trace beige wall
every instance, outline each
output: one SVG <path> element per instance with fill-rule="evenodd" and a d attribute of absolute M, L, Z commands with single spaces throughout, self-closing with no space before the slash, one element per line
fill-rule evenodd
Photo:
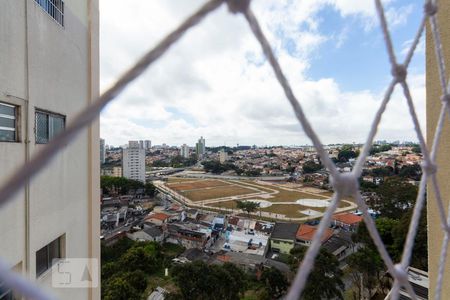
<path fill-rule="evenodd" d="M 433 43 L 430 27 L 428 25 L 426 37 L 426 72 L 427 102 L 426 106 L 427 112 L 427 138 L 428 144 L 431 144 L 441 105 L 440 97 L 442 95 Z M 435 196 L 430 184 L 428 184 L 428 199 L 427 203 L 428 207 L 428 245 L 429 253 L 428 258 L 430 282 L 430 292 L 429 299 L 434 299 L 434 290 L 436 283 L 440 254 L 443 238 L 443 232 L 440 223 L 437 206 L 435 202 Z M 447 115 L 445 126 L 438 151 L 437 163 L 439 167 L 437 175 L 444 201 L 444 207 L 448 207 L 449 202 L 450 188 L 449 182 L 450 176 L 450 127 L 449 116 Z M 440 29 L 447 70 L 447 79 L 449 78 L 450 72 L 450 1 L 440 1 L 439 5 L 438 20 L 440 25 Z M 445 269 L 447 273 L 444 278 L 444 284 L 441 296 L 445 300 L 450 294 L 450 260 L 447 256 L 447 263 Z"/>
<path fill-rule="evenodd" d="M 65 115 L 67 124 L 98 95 L 99 72 L 98 67 L 98 0 L 65 0 L 64 28 L 55 22 L 34 0 L 1 0 L 0 8 L 0 100 L 18 105 L 21 116 L 20 141 L 16 143 L 0 143 L 0 184 L 31 156 L 47 145 L 36 145 L 34 136 L 35 109 L 38 108 Z M 30 182 L 29 186 L 15 196 L 15 200 L 0 210 L 0 256 L 13 266 L 20 264 L 31 279 L 35 280 L 35 252 L 61 235 L 65 235 L 65 257 L 84 258 L 99 256 L 99 125 L 96 121 L 90 128 L 84 131 L 53 159 L 51 163 Z M 75 289 L 53 289 L 53 293 L 60 299 L 100 299 L 99 290 Z M 48 288 L 52 287 L 50 274 L 44 274 L 37 280 Z"/>

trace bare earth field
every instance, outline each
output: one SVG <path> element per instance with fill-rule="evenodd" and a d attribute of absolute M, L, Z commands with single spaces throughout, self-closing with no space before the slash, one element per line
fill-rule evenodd
<path fill-rule="evenodd" d="M 197 189 L 208 188 L 223 186 L 228 186 L 231 184 L 224 181 L 214 180 L 199 180 L 201 181 L 190 182 L 186 182 L 169 184 L 169 187 L 174 190 L 180 191 L 184 191 Z"/>
<path fill-rule="evenodd" d="M 287 218 L 298 218 L 307 217 L 308 212 L 321 214 L 326 210 L 326 207 L 313 207 L 297 204 L 294 202 L 301 199 L 314 199 L 320 201 L 328 201 L 331 197 L 333 193 L 312 187 L 291 186 L 279 184 L 261 183 L 257 181 L 245 180 L 232 180 L 200 179 L 178 178 L 170 178 L 166 186 L 194 202 L 204 201 L 204 207 L 214 209 L 232 209 L 236 210 L 236 200 L 264 200 L 274 203 L 270 206 L 259 209 L 265 217 L 278 218 L 278 215 L 283 215 Z M 338 208 L 351 208 L 351 204 L 347 202 L 341 202 Z M 219 200 L 226 197 L 236 197 L 235 200 Z M 351 198 L 347 200 L 353 202 Z"/>
<path fill-rule="evenodd" d="M 255 190 L 239 186 L 229 185 L 230 186 L 225 186 L 210 188 L 190 190 L 178 192 L 189 199 L 194 202 L 218 198 L 234 196 L 250 194 L 257 192 Z"/>

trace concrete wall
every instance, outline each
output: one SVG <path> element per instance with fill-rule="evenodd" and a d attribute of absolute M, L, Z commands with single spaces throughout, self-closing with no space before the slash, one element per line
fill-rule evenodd
<path fill-rule="evenodd" d="M 442 94 L 436 61 L 434 43 L 429 25 L 428 25 L 426 37 L 426 90 L 427 102 L 426 106 L 427 112 L 427 141 L 430 146 L 432 141 L 441 106 L 440 98 Z M 429 299 L 434 299 L 434 295 L 439 264 L 439 260 L 443 237 L 443 233 L 433 190 L 429 183 L 427 192 L 428 218 L 428 258 L 430 285 Z M 450 173 L 450 128 L 449 115 L 447 114 L 444 130 L 441 136 L 441 142 L 438 150 L 437 163 L 439 167 L 437 173 L 445 208 L 449 206 L 450 187 L 449 183 Z M 439 6 L 438 19 L 440 26 L 441 39 L 445 58 L 447 74 L 447 81 L 450 76 L 450 1 L 439 1 Z M 443 287 L 441 298 L 446 299 L 450 294 L 450 260 L 447 256 L 447 263 L 445 267 L 446 273 L 443 283 Z"/>
<path fill-rule="evenodd" d="M 35 144 L 35 109 L 41 109 L 65 115 L 67 124 L 71 122 L 77 113 L 87 106 L 98 93 L 98 0 L 65 0 L 64 28 L 56 22 L 33 0 L 2 0 L 0 4 L 0 77 L 0 101 L 18 105 L 20 114 L 20 140 L 16 143 L 0 142 L 0 183 L 38 151 L 47 146 Z M 99 257 L 98 201 L 99 197 L 99 131 L 97 121 L 91 127 L 84 131 L 20 192 L 15 196 L 15 200 L 0 210 L 0 256 L 13 266 L 21 263 L 23 272 L 32 280 L 36 280 L 36 251 L 60 236 L 65 236 L 65 257 Z M 52 289 L 53 293 L 60 299 L 100 299 L 99 290 L 75 289 Z M 51 288 L 51 277 L 49 273 L 45 273 L 37 279 L 44 287 Z"/>

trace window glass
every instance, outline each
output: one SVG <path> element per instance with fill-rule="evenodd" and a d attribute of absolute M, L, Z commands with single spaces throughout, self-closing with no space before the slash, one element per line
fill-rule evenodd
<path fill-rule="evenodd" d="M 56 259 L 61 258 L 60 243 L 60 239 L 58 238 L 50 244 L 48 245 L 49 251 L 49 261 L 50 267 L 53 263 L 53 259 Z"/>
<path fill-rule="evenodd" d="M 11 105 L 3 104 L 5 103 L 0 103 L 0 115 L 6 115 L 15 117 L 15 107 Z"/>
<path fill-rule="evenodd" d="M 36 252 L 36 275 L 38 276 L 45 272 L 48 268 L 49 263 L 48 262 L 48 246 L 45 246 Z"/>
<path fill-rule="evenodd" d="M 51 131 L 49 132 L 51 133 L 50 138 L 51 139 L 57 135 L 64 130 L 64 118 L 61 116 L 50 116 Z"/>
<path fill-rule="evenodd" d="M 15 131 L 7 130 L 0 129 L 0 141 L 15 141 Z"/>
<path fill-rule="evenodd" d="M 49 138 L 48 131 L 49 133 L 48 119 L 48 115 L 44 113 L 38 112 L 36 112 L 36 143 L 48 143 Z"/>
<path fill-rule="evenodd" d="M 1 117 L 0 115 L 0 127 L 7 127 L 13 129 L 11 130 L 15 130 L 15 119 Z"/>

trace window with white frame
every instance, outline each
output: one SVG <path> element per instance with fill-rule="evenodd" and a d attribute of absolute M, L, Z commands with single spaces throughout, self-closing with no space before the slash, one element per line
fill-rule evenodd
<path fill-rule="evenodd" d="M 0 142 L 13 142 L 17 141 L 17 115 L 18 107 L 16 106 L 1 102 L 0 103 Z"/>
<path fill-rule="evenodd" d="M 41 111 L 37 110 L 35 115 L 36 119 L 35 126 L 35 135 L 37 144 L 45 144 L 52 140 L 55 136 L 64 130 L 65 126 L 65 116 L 58 114 Z"/>
<path fill-rule="evenodd" d="M 38 277 L 51 268 L 55 259 L 59 259 L 63 257 L 63 244 L 64 238 L 65 237 L 61 236 L 37 251 L 36 254 L 36 277 Z"/>

